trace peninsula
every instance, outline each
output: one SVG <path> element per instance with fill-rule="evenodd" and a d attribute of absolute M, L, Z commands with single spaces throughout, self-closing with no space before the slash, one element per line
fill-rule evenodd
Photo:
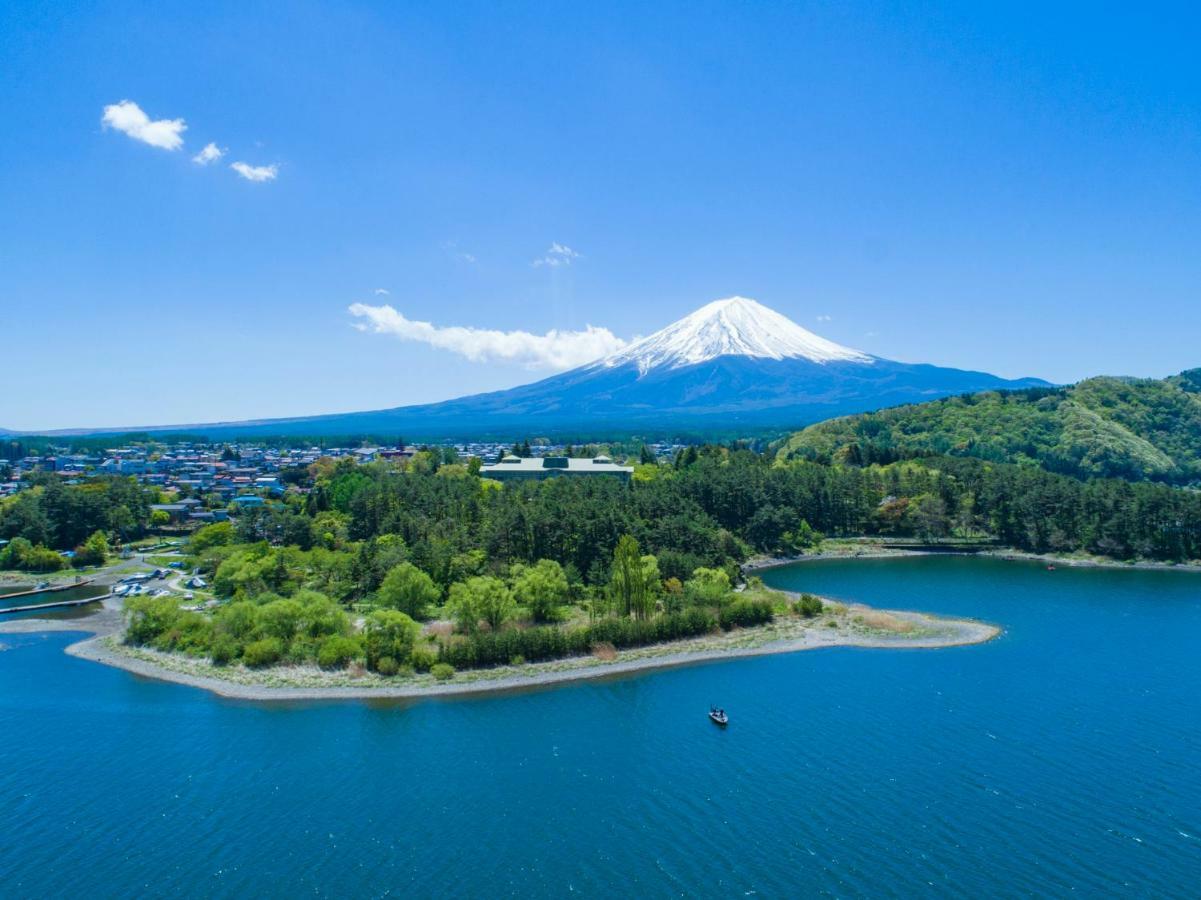
<path fill-rule="evenodd" d="M 92 636 L 65 648 L 70 655 L 122 669 L 141 676 L 200 688 L 221 696 L 257 701 L 434 697 L 536 688 L 585 679 L 612 677 L 671 667 L 839 646 L 899 649 L 930 649 L 984 643 L 1001 634 L 997 626 L 973 620 L 939 617 L 917 612 L 877 610 L 863 605 L 821 601 L 821 610 L 808 616 L 797 612 L 766 624 L 623 650 L 601 645 L 586 654 L 551 661 L 511 664 L 459 672 L 444 681 L 429 672 L 386 676 L 357 667 L 332 671 L 316 665 L 275 665 L 263 668 L 213 665 L 212 660 L 129 645 L 125 640 L 124 617 L 116 602 L 107 598 L 100 610 L 84 618 L 20 619 L 0 623 L 0 633 L 90 632 Z M 815 598 L 779 592 L 791 602 L 812 604 Z"/>

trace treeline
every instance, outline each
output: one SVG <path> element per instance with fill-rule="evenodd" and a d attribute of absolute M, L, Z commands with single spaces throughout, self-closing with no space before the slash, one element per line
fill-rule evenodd
<path fill-rule="evenodd" d="M 657 558 L 665 577 L 686 578 L 699 566 L 729 568 L 751 554 L 791 552 L 811 545 L 822 535 L 951 536 L 992 537 L 1008 545 L 1035 552 L 1083 551 L 1126 559 L 1137 557 L 1167 560 L 1201 559 L 1201 494 L 1164 485 L 1109 479 L 1080 480 L 1031 467 L 947 457 L 868 466 L 839 465 L 802 461 L 781 465 L 750 451 L 708 447 L 683 467 L 640 466 L 630 486 L 607 479 L 564 479 L 491 487 L 471 477 L 395 478 L 365 467 L 333 477 L 319 506 L 344 518 L 349 539 L 371 543 L 386 535 L 399 537 L 413 561 L 445 585 L 463 554 L 476 550 L 494 564 L 554 558 L 589 584 L 604 580 L 609 558 L 620 536 L 628 533 Z"/>
<path fill-rule="evenodd" d="M 51 473 L 36 473 L 30 477 L 34 486 L 0 503 L 0 539 L 31 545 L 38 552 L 25 554 L 28 558 L 39 560 L 38 564 L 19 567 L 45 572 L 55 567 L 50 559 L 58 551 L 74 550 L 86 564 L 95 564 L 96 547 L 103 543 L 120 543 L 143 536 L 148 532 L 152 503 L 157 502 L 157 490 L 140 485 L 133 478 L 108 476 L 95 477 L 76 485 L 65 485 L 61 478 Z"/>

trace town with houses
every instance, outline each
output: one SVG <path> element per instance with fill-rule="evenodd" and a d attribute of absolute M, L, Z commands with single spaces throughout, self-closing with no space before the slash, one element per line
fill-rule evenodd
<path fill-rule="evenodd" d="M 95 476 L 127 476 L 173 497 L 172 501 L 153 505 L 153 509 L 165 514 L 173 527 L 195 527 L 227 519 L 231 512 L 258 507 L 299 488 L 285 480 L 284 472 L 308 466 L 320 459 L 353 459 L 362 465 L 380 460 L 407 460 L 423 449 L 435 450 L 445 460 L 465 461 L 476 457 L 482 462 L 481 474 L 501 480 L 547 476 L 609 474 L 627 479 L 632 469 L 599 452 L 587 458 L 576 458 L 572 447 L 543 441 L 535 444 L 523 457 L 514 456 L 511 444 L 496 442 L 473 442 L 433 445 L 285 448 L 249 443 L 205 444 L 189 442 L 124 445 L 99 452 L 77 452 L 71 446 L 53 447 L 45 454 L 0 461 L 0 498 L 12 496 L 31 486 L 32 473 L 55 473 L 67 484 L 76 484 Z M 670 458 L 686 445 L 675 443 L 654 443 L 647 446 L 657 459 Z"/>

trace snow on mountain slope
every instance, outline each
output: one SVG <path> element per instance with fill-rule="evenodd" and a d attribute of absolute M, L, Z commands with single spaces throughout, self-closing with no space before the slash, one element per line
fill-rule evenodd
<path fill-rule="evenodd" d="M 723 356 L 738 356 L 778 360 L 803 359 L 818 363 L 839 362 L 873 363 L 872 357 L 825 339 L 803 328 L 782 315 L 751 299 L 734 297 L 712 302 L 661 330 L 595 363 L 593 367 L 613 368 L 633 363 L 642 374 L 659 367 L 676 368 L 693 365 Z"/>
<path fill-rule="evenodd" d="M 868 355 L 821 338 L 753 300 L 735 297 L 711 303 L 660 331 L 598 361 L 524 385 L 424 405 L 293 419 L 138 429 L 227 436 L 301 435 L 372 436 L 401 434 L 422 440 L 453 438 L 469 440 L 500 436 L 504 440 L 531 434 L 569 434 L 573 440 L 614 433 L 672 434 L 768 428 L 796 428 L 822 419 L 956 394 L 1048 385 L 1039 379 L 1008 380 L 982 372 L 899 362 Z"/>

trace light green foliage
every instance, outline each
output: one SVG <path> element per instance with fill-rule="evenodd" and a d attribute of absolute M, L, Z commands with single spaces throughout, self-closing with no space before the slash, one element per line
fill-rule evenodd
<path fill-rule="evenodd" d="M 220 608 L 214 616 L 215 627 L 219 633 L 226 634 L 239 644 L 247 642 L 258 633 L 260 617 L 260 607 L 253 602 L 244 600 L 231 603 Z"/>
<path fill-rule="evenodd" d="M 685 598 L 688 604 L 695 606 L 719 606 L 731 596 L 731 583 L 728 575 L 724 570 L 701 567 L 696 569 L 683 586 Z"/>
<path fill-rule="evenodd" d="M 293 599 L 301 606 L 301 615 L 298 625 L 299 634 L 311 638 L 320 638 L 333 635 L 344 635 L 350 631 L 350 621 L 344 610 L 336 603 L 326 596 L 318 592 L 310 590 L 298 591 Z"/>
<path fill-rule="evenodd" d="M 193 533 L 188 543 L 191 553 L 198 555 L 214 547 L 230 545 L 235 540 L 235 530 L 233 524 L 229 522 L 217 522 L 200 528 Z"/>
<path fill-rule="evenodd" d="M 493 631 L 497 630 L 515 614 L 516 606 L 512 593 L 502 580 L 492 576 L 478 576 L 451 585 L 449 605 L 459 629 L 466 633 L 474 633 L 478 628 L 480 621 L 485 622 Z"/>
<path fill-rule="evenodd" d="M 420 632 L 420 626 L 404 613 L 392 610 L 378 610 L 367 616 L 364 626 L 363 639 L 368 668 L 375 669 L 382 658 L 389 657 L 396 661 L 401 661 L 408 657 Z"/>
<path fill-rule="evenodd" d="M 441 594 L 431 577 L 410 562 L 404 562 L 390 569 L 377 594 L 378 601 L 381 605 L 398 610 L 414 618 L 420 619 L 427 617 L 428 607 L 438 602 Z"/>
<path fill-rule="evenodd" d="M 299 603 L 290 599 L 279 599 L 263 605 L 259 612 L 260 629 L 265 636 L 276 638 L 285 646 L 292 640 L 296 633 L 303 614 L 303 609 Z"/>
<path fill-rule="evenodd" d="M 817 548 L 822 543 L 823 535 L 811 527 L 807 520 L 802 519 L 798 526 L 793 531 L 787 532 L 783 535 L 783 542 L 795 549 L 800 550 Z"/>
<path fill-rule="evenodd" d="M 446 681 L 452 679 L 455 674 L 455 670 L 453 666 L 446 663 L 437 663 L 431 667 L 430 672 L 438 681 Z"/>
<path fill-rule="evenodd" d="M 174 598 L 142 596 L 128 599 L 125 604 L 126 630 L 126 639 L 129 643 L 151 645 L 161 650 L 174 650 L 196 654 L 207 653 L 211 643 L 213 630 L 211 619 L 196 612 L 179 609 Z"/>
<path fill-rule="evenodd" d="M 252 668 L 264 667 L 272 665 L 279 661 L 283 652 L 282 644 L 275 638 L 264 638 L 247 644 L 242 653 L 242 659 L 245 665 Z"/>
<path fill-rule="evenodd" d="M 97 530 L 82 544 L 76 548 L 72 563 L 74 567 L 101 566 L 106 562 L 109 552 L 108 540 L 105 531 Z"/>
<path fill-rule="evenodd" d="M 975 457 L 996 462 L 1032 463 L 1052 471 L 1084 478 L 1095 476 L 1191 482 L 1201 478 L 1201 395 L 1191 389 L 1190 372 L 1161 381 L 1104 377 L 1089 379 L 1071 387 L 982 393 L 840 418 L 814 425 L 790 437 L 778 454 L 782 460 L 806 459 L 859 465 L 934 454 Z"/>
<path fill-rule="evenodd" d="M 415 671 L 422 672 L 429 671 L 431 667 L 437 663 L 437 652 L 427 644 L 417 643 L 410 652 L 409 659 L 409 663 Z"/>
<path fill-rule="evenodd" d="M 487 554 L 481 549 L 473 549 L 468 551 L 454 555 L 451 559 L 448 571 L 448 577 L 451 583 L 458 581 L 463 581 L 472 576 L 484 574 L 487 564 Z"/>
<path fill-rule="evenodd" d="M 613 561 L 610 569 L 609 590 L 610 601 L 618 615 L 646 619 L 653 610 L 660 586 L 657 560 L 653 557 L 644 557 L 635 538 L 627 534 L 620 538 L 614 551 Z"/>
<path fill-rule="evenodd" d="M 514 597 L 518 603 L 528 608 L 535 622 L 553 622 L 560 618 L 561 606 L 567 599 L 569 587 L 563 568 L 556 561 L 543 559 L 532 566 L 516 564 L 511 568 L 511 582 Z"/>
<path fill-rule="evenodd" d="M 336 634 L 326 638 L 321 642 L 317 656 L 318 664 L 324 669 L 343 668 L 363 653 L 362 642 L 359 638 Z"/>
<path fill-rule="evenodd" d="M 0 569 L 13 569 L 39 573 L 45 573 L 57 571 L 66 567 L 66 560 L 58 553 L 42 545 L 34 545 L 28 540 L 22 537 L 13 538 L 7 546 L 0 550 Z"/>

